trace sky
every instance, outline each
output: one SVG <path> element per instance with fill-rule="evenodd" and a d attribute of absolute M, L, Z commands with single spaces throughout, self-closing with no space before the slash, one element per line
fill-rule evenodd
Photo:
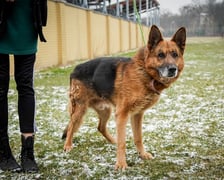
<path fill-rule="evenodd" d="M 176 14 L 179 13 L 179 8 L 185 5 L 192 3 L 192 0 L 158 0 L 159 4 L 160 2 L 161 13 L 164 10 L 169 10 L 171 12 Z M 203 0 L 199 0 L 202 2 L 203 2 Z"/>

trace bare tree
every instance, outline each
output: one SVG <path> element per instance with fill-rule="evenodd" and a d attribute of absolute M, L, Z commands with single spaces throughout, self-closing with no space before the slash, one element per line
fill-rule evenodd
<path fill-rule="evenodd" d="M 200 4 L 200 0 L 192 0 L 192 3 L 187 5 L 180 8 L 180 14 L 173 14 L 169 12 L 161 12 L 161 27 L 166 30 L 167 34 L 164 35 L 168 35 L 172 34 L 172 29 L 176 28 L 176 26 L 183 26 L 187 27 L 188 31 L 188 35 L 197 36 L 203 36 L 224 35 L 224 0 L 221 2 L 217 2 L 214 0 L 207 0 L 205 4 Z"/>
<path fill-rule="evenodd" d="M 222 2 L 218 3 L 215 2 L 217 1 L 209 0 L 208 1 L 207 5 L 208 11 L 208 13 L 212 21 L 214 21 L 214 26 L 215 26 L 214 30 L 214 34 L 217 35 L 222 35 L 223 37 L 224 33 L 224 0 Z"/>

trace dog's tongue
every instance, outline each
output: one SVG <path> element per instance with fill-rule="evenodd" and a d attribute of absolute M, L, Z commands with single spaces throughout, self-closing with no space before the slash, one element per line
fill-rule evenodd
<path fill-rule="evenodd" d="M 155 85 L 155 79 L 152 79 L 150 82 L 149 86 L 151 90 L 155 92 L 156 94 L 160 95 L 160 92 L 157 90 L 156 89 L 154 83 Z"/>

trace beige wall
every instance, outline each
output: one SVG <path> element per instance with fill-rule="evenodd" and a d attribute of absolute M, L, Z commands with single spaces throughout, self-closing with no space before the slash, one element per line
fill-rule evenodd
<path fill-rule="evenodd" d="M 48 22 L 47 27 L 44 28 L 44 33 L 47 39 L 47 43 L 43 43 L 39 42 L 38 47 L 37 60 L 35 68 L 37 69 L 41 69 L 52 66 L 64 65 L 76 60 L 84 59 L 88 59 L 96 57 L 109 55 L 137 48 L 144 45 L 138 24 L 108 15 L 105 15 L 78 7 L 64 3 L 50 0 L 48 2 Z M 147 43 L 149 28 L 144 26 L 143 27 L 144 36 Z"/>
<path fill-rule="evenodd" d="M 129 29 L 130 23 L 127 21 L 122 21 L 121 19 L 120 23 L 121 21 L 120 29 L 121 33 L 120 31 L 121 35 L 120 33 L 121 37 L 120 40 L 121 44 L 120 42 L 121 46 L 121 51 L 126 51 L 130 49 L 130 38 L 129 33 L 130 35 L 129 31 L 130 27 Z"/>

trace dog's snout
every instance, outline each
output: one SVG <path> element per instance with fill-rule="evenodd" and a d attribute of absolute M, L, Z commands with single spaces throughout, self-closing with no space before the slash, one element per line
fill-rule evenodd
<path fill-rule="evenodd" d="M 161 77 L 165 77 L 172 78 L 177 76 L 178 70 L 177 66 L 172 64 L 168 64 L 170 65 L 160 66 L 162 67 L 158 68 L 159 73 Z"/>
<path fill-rule="evenodd" d="M 169 65 L 171 66 L 168 66 L 168 77 L 175 77 L 177 74 L 177 67 L 173 65 Z"/>

